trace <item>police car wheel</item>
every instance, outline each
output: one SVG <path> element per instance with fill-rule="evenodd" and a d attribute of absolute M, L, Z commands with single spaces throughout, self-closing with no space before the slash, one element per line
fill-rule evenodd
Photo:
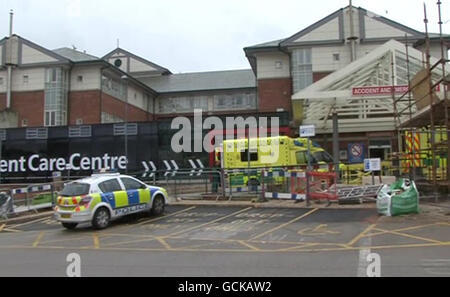
<path fill-rule="evenodd" d="M 157 195 L 154 199 L 153 206 L 152 204 L 151 214 L 154 215 L 160 215 L 164 212 L 165 202 L 164 204 L 164 199 L 161 195 Z"/>
<path fill-rule="evenodd" d="M 78 224 L 79 223 L 62 223 L 62 226 L 67 229 L 71 230 L 76 228 Z"/>
<path fill-rule="evenodd" d="M 103 229 L 107 227 L 108 227 L 110 220 L 110 214 L 108 210 L 106 208 L 102 207 L 103 208 L 99 208 L 95 213 L 92 221 L 92 225 L 93 225 L 95 229 Z"/>

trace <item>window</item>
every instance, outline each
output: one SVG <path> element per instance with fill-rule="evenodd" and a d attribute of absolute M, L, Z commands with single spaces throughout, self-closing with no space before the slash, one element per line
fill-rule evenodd
<path fill-rule="evenodd" d="M 282 69 L 283 64 L 282 63 L 281 61 L 276 61 L 275 64 L 275 68 L 278 69 Z"/>
<path fill-rule="evenodd" d="M 302 151 L 298 151 L 297 153 L 296 151 L 296 158 L 297 164 L 307 164 L 307 160 L 306 153 Z"/>
<path fill-rule="evenodd" d="M 246 150 L 241 152 L 241 162 L 248 162 L 248 155 L 249 153 L 247 149 Z M 250 152 L 250 161 L 258 161 L 258 153 L 256 152 Z"/>
<path fill-rule="evenodd" d="M 6 139 L 6 130 L 4 129 L 0 129 L 0 141 L 5 141 Z"/>
<path fill-rule="evenodd" d="M 77 75 L 77 81 L 81 83 L 82 81 L 83 83 L 83 76 L 79 75 L 78 77 Z"/>
<path fill-rule="evenodd" d="M 60 195 L 64 197 L 82 196 L 85 195 L 89 194 L 90 185 L 86 183 L 82 183 L 74 182 L 75 183 L 70 183 L 65 186 Z"/>
<path fill-rule="evenodd" d="M 22 119 L 22 127 L 27 127 L 28 125 L 28 119 Z"/>
<path fill-rule="evenodd" d="M 104 112 L 102 112 L 101 115 L 101 119 L 102 123 L 118 123 L 123 122 L 125 121 L 121 118 L 117 116 Z"/>
<path fill-rule="evenodd" d="M 4 78 L 2 77 L 0 77 L 0 85 L 3 85 L 4 83 Z"/>
<path fill-rule="evenodd" d="M 125 132 L 127 132 L 127 135 L 137 135 L 138 129 L 138 127 L 136 123 L 131 123 L 129 124 L 115 124 L 113 128 L 114 129 L 113 133 L 115 137 L 116 136 L 125 135 Z M 127 129 L 127 131 L 124 130 Z"/>
<path fill-rule="evenodd" d="M 29 80 L 29 76 L 28 75 L 24 75 L 23 78 L 23 82 L 24 84 L 28 84 Z"/>
<path fill-rule="evenodd" d="M 292 52 L 292 56 L 291 60 L 292 64 L 292 72 L 294 93 L 295 93 L 305 88 L 313 83 L 312 64 L 312 53 L 310 47 L 305 49 L 296 49 Z"/>
<path fill-rule="evenodd" d="M 27 129 L 26 130 L 26 139 L 47 139 L 48 135 L 48 129 L 46 128 L 29 128 Z"/>
<path fill-rule="evenodd" d="M 122 189 L 117 179 L 115 178 L 103 182 L 98 185 L 100 189 L 103 193 L 106 193 L 118 191 L 122 191 Z"/>
<path fill-rule="evenodd" d="M 92 133 L 91 130 L 91 126 L 77 126 L 75 127 L 71 126 L 73 127 L 69 127 L 69 133 L 68 133 L 70 138 L 83 137 L 91 137 Z"/>
<path fill-rule="evenodd" d="M 338 53 L 334 53 L 333 56 L 333 61 L 340 61 L 340 54 Z"/>
<path fill-rule="evenodd" d="M 214 108 L 221 110 L 244 109 L 256 109 L 256 93 L 239 93 L 241 94 L 236 94 L 218 95 L 214 96 Z"/>
<path fill-rule="evenodd" d="M 57 68 L 50 68 L 46 69 L 45 97 L 44 122 L 44 126 L 55 126 L 66 125 L 66 121 L 68 93 L 68 73 L 61 68 L 55 67 Z"/>
<path fill-rule="evenodd" d="M 333 158 L 330 154 L 325 151 L 319 151 L 312 154 L 312 155 L 315 161 L 313 162 L 317 163 L 318 162 L 333 163 Z"/>
<path fill-rule="evenodd" d="M 77 118 L 76 121 L 76 125 L 82 125 L 83 123 L 83 119 L 81 118 Z"/>
<path fill-rule="evenodd" d="M 53 110 L 55 111 L 45 111 L 44 120 L 44 125 L 48 127 L 51 126 L 56 126 L 56 117 L 57 111 Z"/>
<path fill-rule="evenodd" d="M 102 76 L 102 90 L 106 93 L 112 96 L 121 100 L 125 101 L 126 96 L 127 92 L 127 87 L 125 83 L 119 79 L 114 79 L 106 76 Z"/>
<path fill-rule="evenodd" d="M 60 68 L 50 68 L 48 69 L 47 70 L 46 77 L 46 81 L 47 83 L 56 82 L 59 80 L 60 76 Z"/>
<path fill-rule="evenodd" d="M 208 96 L 178 96 L 176 97 L 162 97 L 158 100 L 158 104 L 159 112 L 164 113 L 175 113 L 190 112 L 194 112 L 194 109 L 201 109 L 204 111 L 208 110 Z"/>
<path fill-rule="evenodd" d="M 143 184 L 133 179 L 129 178 L 121 178 L 121 180 L 124 185 L 126 190 L 133 190 L 145 188 L 147 187 Z"/>

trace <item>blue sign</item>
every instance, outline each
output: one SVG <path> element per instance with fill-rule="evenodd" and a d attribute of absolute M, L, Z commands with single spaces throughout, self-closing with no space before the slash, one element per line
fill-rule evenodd
<path fill-rule="evenodd" d="M 363 163 L 365 158 L 364 145 L 363 143 L 352 143 L 348 144 L 348 155 L 349 163 Z"/>
<path fill-rule="evenodd" d="M 370 159 L 364 159 L 364 170 L 365 172 L 370 171 L 371 171 L 370 168 Z"/>

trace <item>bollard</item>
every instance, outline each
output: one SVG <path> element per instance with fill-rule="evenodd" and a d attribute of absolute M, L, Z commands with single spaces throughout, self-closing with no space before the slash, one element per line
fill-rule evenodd
<path fill-rule="evenodd" d="M 264 168 L 261 172 L 261 201 L 265 201 L 265 171 Z"/>
<path fill-rule="evenodd" d="M 225 180 L 225 177 L 223 168 L 221 168 L 219 173 L 221 177 L 221 183 L 223 198 L 224 200 L 226 197 Z"/>

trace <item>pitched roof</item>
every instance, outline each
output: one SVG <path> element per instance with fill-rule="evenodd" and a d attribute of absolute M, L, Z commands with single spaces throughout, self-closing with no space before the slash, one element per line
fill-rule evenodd
<path fill-rule="evenodd" d="M 97 57 L 89 54 L 72 49 L 67 47 L 56 49 L 52 51 L 74 62 L 89 61 L 101 59 Z"/>
<path fill-rule="evenodd" d="M 256 88 L 256 79 L 251 69 L 246 70 L 236 70 L 224 71 L 204 72 L 177 74 L 146 78 L 140 78 L 139 80 L 154 89 L 159 93 L 178 92 L 204 91 L 207 90 L 221 90 L 243 88 Z"/>
<path fill-rule="evenodd" d="M 272 41 L 262 43 L 247 47 L 245 49 L 250 49 L 267 48 L 277 47 L 279 46 L 281 42 L 285 40 L 285 37 L 284 39 L 280 39 Z"/>
<path fill-rule="evenodd" d="M 342 19 L 344 11 L 351 6 L 347 6 L 339 9 L 318 21 L 287 38 L 267 42 L 251 46 L 245 47 L 244 49 L 247 54 L 254 51 L 267 50 L 291 45 L 300 44 L 297 40 L 316 29 L 334 19 L 339 18 L 339 23 L 343 28 L 343 21 Z M 385 24 L 409 34 L 410 36 L 410 40 L 416 39 L 416 40 L 425 38 L 425 34 L 421 32 L 382 16 L 378 15 L 363 8 L 353 6 L 353 9 L 357 11 L 360 15 L 360 18 L 367 16 L 377 21 Z M 342 28 L 340 28 L 339 37 L 336 41 L 344 42 Z M 430 33 L 429 35 L 431 39 L 438 38 L 440 34 Z M 376 40 L 377 42 L 382 41 L 388 41 L 394 37 L 387 37 L 382 40 Z M 359 36 L 362 40 L 366 41 L 365 36 Z M 314 41 L 308 41 L 307 44 L 314 44 Z M 324 43 L 320 40 L 315 42 L 318 44 Z M 450 35 L 444 34 L 444 38 L 448 38 Z M 397 37 L 403 37 L 402 35 Z"/>
<path fill-rule="evenodd" d="M 134 54 L 128 51 L 121 48 L 116 48 L 104 56 L 103 55 L 102 59 L 106 60 L 112 56 L 117 53 L 122 53 L 139 61 L 150 66 L 155 69 L 157 69 L 160 73 L 165 74 L 171 74 L 170 70 L 154 63 L 148 60 Z"/>
<path fill-rule="evenodd" d="M 57 53 L 47 49 L 16 34 L 13 34 L 13 38 L 17 38 L 21 43 L 26 45 L 38 51 L 43 54 L 48 56 L 54 59 L 59 63 L 69 63 L 70 61 L 65 57 Z M 4 37 L 4 38 L 0 40 L 0 44 L 5 44 L 9 38 L 10 37 Z"/>

